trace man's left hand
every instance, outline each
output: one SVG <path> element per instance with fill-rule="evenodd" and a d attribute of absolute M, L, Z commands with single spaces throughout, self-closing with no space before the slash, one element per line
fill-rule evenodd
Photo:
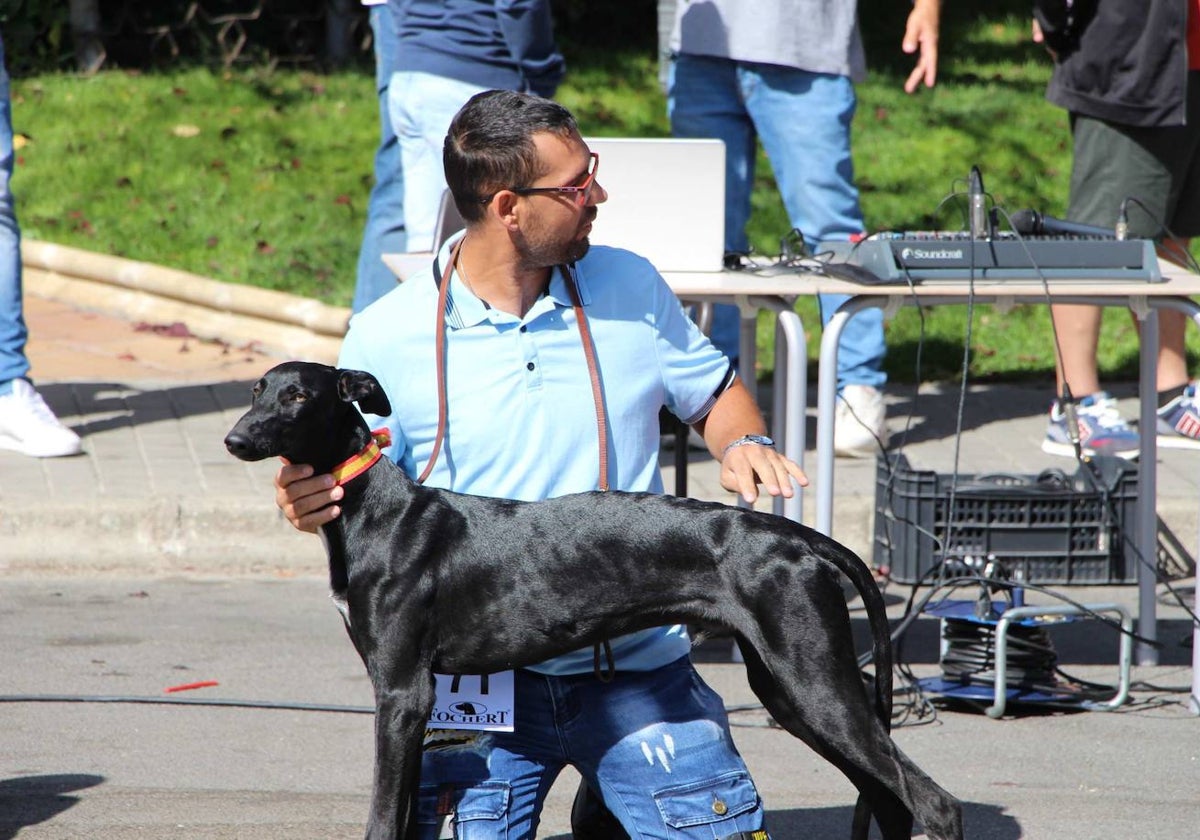
<path fill-rule="evenodd" d="M 759 483 L 769 495 L 790 498 L 794 495 L 793 481 L 801 487 L 808 485 L 808 479 L 799 465 L 784 456 L 771 447 L 754 444 L 744 444 L 729 449 L 722 459 L 720 479 L 722 487 L 729 491 L 739 493 L 747 503 L 752 504 L 757 500 Z"/>

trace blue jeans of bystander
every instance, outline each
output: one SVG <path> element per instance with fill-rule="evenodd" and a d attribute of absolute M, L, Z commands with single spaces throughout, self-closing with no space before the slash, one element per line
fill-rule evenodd
<path fill-rule="evenodd" d="M 444 141 L 452 119 L 469 98 L 486 89 L 469 83 L 425 73 L 404 71 L 393 74 L 388 91 L 392 127 L 399 139 L 404 177 L 404 201 L 409 251 L 435 251 L 440 244 L 432 241 L 441 198 L 446 187 L 442 156 Z"/>
<path fill-rule="evenodd" d="M 358 260 L 352 311 L 357 312 L 396 286 L 396 276 L 382 261 L 382 254 L 407 251 L 404 212 L 404 181 L 399 144 L 389 116 L 388 89 L 393 70 L 397 38 L 393 17 L 386 4 L 370 6 L 369 14 L 376 67 L 376 84 L 380 116 L 380 142 L 374 158 L 374 182 L 368 202 L 364 232 Z"/>
<path fill-rule="evenodd" d="M 25 353 L 27 329 L 23 316 L 22 264 L 20 253 L 20 234 L 10 184 L 14 166 L 14 140 L 10 96 L 10 79 L 6 68 L 3 43 L 0 39 L 0 397 L 11 392 L 13 380 L 25 376 L 29 370 L 29 363 Z"/>
<path fill-rule="evenodd" d="M 726 145 L 725 251 L 747 252 L 746 224 L 750 216 L 757 148 L 756 139 L 761 139 L 774 173 L 791 226 L 799 229 L 810 247 L 821 241 L 847 240 L 864 230 L 851 157 L 850 128 L 856 106 L 855 90 L 849 77 L 809 72 L 791 68 L 684 54 L 676 56 L 670 69 L 668 106 L 673 135 L 681 137 L 708 137 L 721 139 Z M 881 310 L 867 308 L 848 322 L 839 342 L 838 383 L 882 387 L 887 379 L 881 365 L 886 352 Z M 736 307 L 722 306 L 715 309 L 712 339 L 728 355 L 737 356 L 739 324 Z M 824 324 L 847 297 L 824 294 L 819 301 Z"/>

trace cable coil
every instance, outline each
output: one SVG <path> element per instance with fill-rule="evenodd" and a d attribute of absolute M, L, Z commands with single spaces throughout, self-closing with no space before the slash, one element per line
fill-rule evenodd
<path fill-rule="evenodd" d="M 950 680 L 991 685 L 995 679 L 996 625 L 948 617 L 943 622 L 942 630 L 943 650 L 941 665 L 944 676 Z M 1007 635 L 1006 684 L 1013 688 L 1051 687 L 1055 685 L 1058 658 L 1045 627 L 1015 623 L 1009 627 Z"/>

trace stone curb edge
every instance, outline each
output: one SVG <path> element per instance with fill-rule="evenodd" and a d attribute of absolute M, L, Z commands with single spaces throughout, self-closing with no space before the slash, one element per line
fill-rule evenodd
<path fill-rule="evenodd" d="M 237 345 L 248 345 L 274 356 L 311 360 L 331 364 L 335 362 L 350 314 L 349 308 L 330 306 L 319 301 L 272 290 L 224 282 L 170 268 L 54 244 L 27 240 L 22 243 L 25 290 L 42 297 L 117 316 L 156 322 L 182 321 L 197 337 L 224 341 Z"/>

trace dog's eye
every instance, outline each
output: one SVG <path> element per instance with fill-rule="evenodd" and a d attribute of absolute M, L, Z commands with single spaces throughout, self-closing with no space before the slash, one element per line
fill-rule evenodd
<path fill-rule="evenodd" d="M 307 394 L 303 392 L 295 392 L 290 395 L 289 398 L 290 401 L 301 403 L 306 402 L 308 398 Z"/>

